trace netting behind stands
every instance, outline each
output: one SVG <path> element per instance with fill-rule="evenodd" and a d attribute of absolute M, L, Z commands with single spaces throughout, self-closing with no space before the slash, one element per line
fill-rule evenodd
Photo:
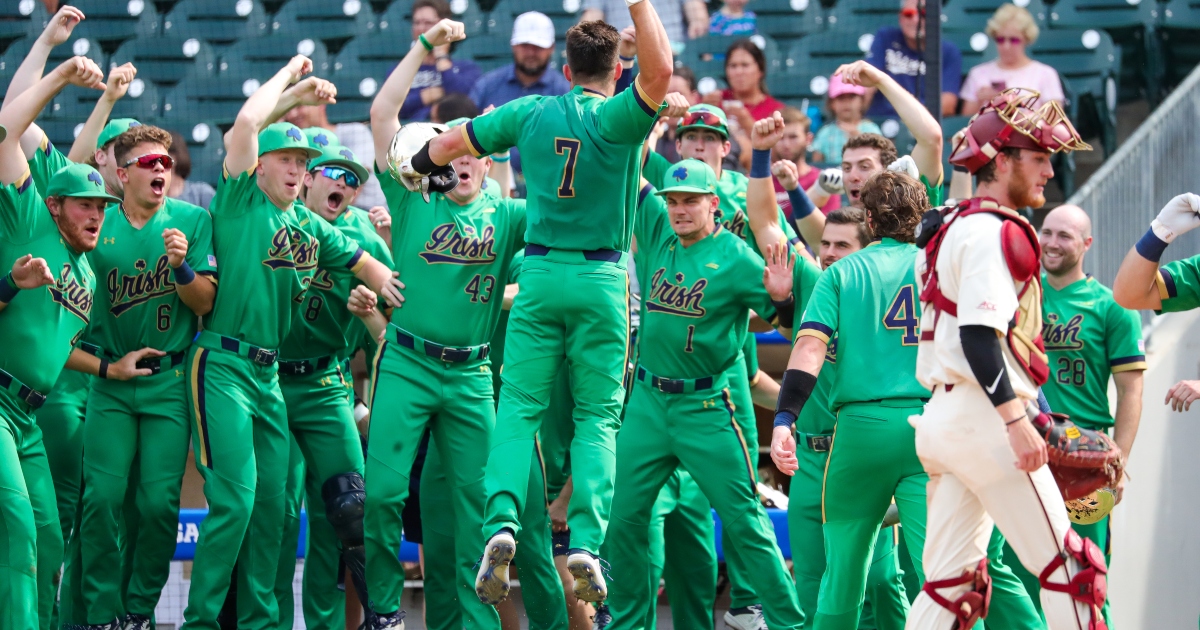
<path fill-rule="evenodd" d="M 158 630 L 177 630 L 183 623 L 183 613 L 186 606 L 190 582 L 184 575 L 190 575 L 191 561 L 172 561 L 168 580 L 163 590 L 155 614 L 156 623 Z M 298 560 L 292 583 L 294 602 L 294 615 L 293 630 L 304 630 L 303 614 L 301 606 L 302 577 L 304 561 Z"/>

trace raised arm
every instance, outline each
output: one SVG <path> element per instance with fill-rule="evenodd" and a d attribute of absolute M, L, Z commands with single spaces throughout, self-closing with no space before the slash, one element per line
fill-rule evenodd
<path fill-rule="evenodd" d="M 637 81 L 644 93 L 656 103 L 661 103 L 666 95 L 673 70 L 673 56 L 668 37 L 659 17 L 650 2 L 642 0 L 628 6 L 636 33 L 639 74 Z"/>
<path fill-rule="evenodd" d="M 269 122 L 271 116 L 288 86 L 312 71 L 312 61 L 306 56 L 296 55 L 270 79 L 262 84 L 246 101 L 239 112 L 232 128 L 225 136 L 225 146 L 226 150 L 225 167 L 230 174 L 246 173 L 258 163 L 258 134 Z"/>
<path fill-rule="evenodd" d="M 95 153 L 99 136 L 107 122 L 114 106 L 128 91 L 131 81 L 135 78 L 137 70 L 131 62 L 110 70 L 106 89 L 97 102 L 80 132 L 76 137 L 68 154 L 68 160 L 77 163 L 83 163 Z M 23 142 L 27 157 L 31 156 L 30 146 Z M 40 142 L 40 134 L 35 141 Z"/>
<path fill-rule="evenodd" d="M 388 170 L 387 155 L 393 138 L 400 128 L 399 115 L 414 79 L 426 55 L 433 49 L 465 38 L 465 26 L 461 23 L 444 18 L 423 34 L 420 42 L 412 46 L 406 55 L 388 77 L 372 102 L 370 119 L 374 142 L 377 168 L 381 173 Z"/>
<path fill-rule="evenodd" d="M 79 9 L 69 6 L 63 6 L 50 21 L 35 41 L 27 55 L 13 75 L 5 94 L 5 105 L 11 102 L 14 98 L 35 85 L 42 79 L 46 62 L 52 49 L 68 40 L 75 26 L 86 17 Z"/>
<path fill-rule="evenodd" d="M 776 112 L 771 116 L 757 121 L 750 132 L 753 149 L 752 163 L 746 194 L 746 211 L 752 232 L 761 250 L 765 252 L 767 248 L 780 243 L 786 243 L 786 238 L 778 219 L 779 214 L 772 181 L 771 150 L 783 135 L 784 124 L 780 113 Z"/>
<path fill-rule="evenodd" d="M 1160 310 L 1162 306 L 1162 296 L 1158 286 L 1159 262 L 1167 246 L 1179 236 L 1200 226 L 1200 196 L 1192 193 L 1184 193 L 1171 199 L 1152 222 L 1150 228 L 1127 254 L 1118 270 L 1113 286 L 1114 297 L 1119 304 L 1128 309 L 1141 309 Z"/>
<path fill-rule="evenodd" d="M 835 72 L 848 84 L 876 88 L 893 106 L 902 121 L 916 140 L 916 145 L 911 154 L 919 172 L 933 185 L 939 185 L 942 179 L 942 153 L 943 143 L 941 127 L 920 102 L 886 73 L 865 61 L 860 61 L 840 66 Z"/>

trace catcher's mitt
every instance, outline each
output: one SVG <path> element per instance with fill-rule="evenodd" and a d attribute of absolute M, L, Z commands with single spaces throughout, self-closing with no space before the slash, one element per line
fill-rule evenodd
<path fill-rule="evenodd" d="M 1065 500 L 1069 501 L 1082 498 L 1101 488 L 1117 486 L 1123 472 L 1120 449 L 1110 437 L 1104 433 L 1076 426 L 1065 414 L 1047 414 L 1039 412 L 1033 420 L 1035 428 L 1048 444 L 1048 463 Z"/>

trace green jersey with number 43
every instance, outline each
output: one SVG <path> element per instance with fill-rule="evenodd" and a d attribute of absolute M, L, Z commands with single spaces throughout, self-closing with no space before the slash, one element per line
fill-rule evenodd
<path fill-rule="evenodd" d="M 646 185 L 641 192 L 635 230 L 638 246 L 634 261 L 642 283 L 642 316 L 639 331 L 638 361 L 646 370 L 660 377 L 689 379 L 720 375 L 732 367 L 740 357 L 750 311 L 754 311 L 770 321 L 775 319 L 775 310 L 762 283 L 764 263 L 741 239 L 722 227 L 690 246 L 685 248 L 671 227 L 665 200 L 651 193 L 651 187 Z"/>
<path fill-rule="evenodd" d="M 1109 375 L 1121 372 L 1147 369 L 1142 338 L 1140 317 L 1137 312 L 1124 309 L 1116 303 L 1110 289 L 1090 277 L 1075 282 L 1059 290 L 1054 289 L 1043 273 L 1043 339 L 1050 363 L 1051 377 L 1042 389 L 1053 411 L 1070 414 L 1072 420 L 1087 428 L 1105 428 L 1113 425 L 1107 397 Z"/>
<path fill-rule="evenodd" d="M 636 78 L 629 88 L 612 97 L 578 86 L 562 96 L 532 95 L 516 99 L 459 127 L 474 155 L 480 156 L 504 151 L 515 146 L 520 152 L 528 193 L 528 219 L 527 242 L 555 249 L 628 251 L 638 191 L 642 145 L 656 119 L 661 105 L 646 96 Z"/>
<path fill-rule="evenodd" d="M 425 203 L 421 194 L 409 192 L 388 175 L 377 173 L 392 216 L 392 248 L 395 264 L 406 287 L 403 292 L 406 299 L 404 306 L 393 310 L 390 322 L 411 334 L 447 346 L 471 346 L 489 343 L 500 317 L 504 293 L 514 255 L 523 247 L 526 228 L 526 202 L 481 193 L 469 204 L 461 206 L 441 194 L 431 194 L 429 204 Z"/>
<path fill-rule="evenodd" d="M 352 290 L 362 282 L 346 273 L 333 273 L 319 266 L 314 274 L 308 290 L 299 301 L 299 305 L 290 333 L 280 347 L 280 357 L 285 360 L 307 359 L 334 356 L 340 359 L 348 358 L 362 345 L 367 334 L 365 325 L 347 309 L 347 303 Z M 349 207 L 330 224 L 353 241 L 363 250 L 390 268 L 394 267 L 386 243 L 376 232 L 365 210 Z M 329 223 L 317 213 L 309 211 L 311 220 Z"/>
<path fill-rule="evenodd" d="M 837 333 L 837 369 L 831 393 L 830 408 L 834 411 L 849 403 L 901 398 L 928 398 L 931 393 L 916 380 L 915 370 L 919 337 L 919 307 L 914 265 L 917 249 L 915 245 L 885 238 L 842 259 L 823 272 L 805 310 L 797 336 L 814 336 L 827 343 Z"/>

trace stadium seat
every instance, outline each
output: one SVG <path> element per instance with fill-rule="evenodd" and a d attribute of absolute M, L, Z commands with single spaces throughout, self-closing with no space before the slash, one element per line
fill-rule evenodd
<path fill-rule="evenodd" d="M 1195 0 L 1169 0 L 1160 6 L 1160 18 L 1156 32 L 1158 43 L 1157 49 L 1161 54 L 1161 66 L 1163 70 L 1161 91 L 1179 84 L 1200 61 L 1200 3 Z"/>
<path fill-rule="evenodd" d="M 1042 32 L 1037 42 L 1029 48 L 1031 57 L 1049 65 L 1057 70 L 1064 81 L 1064 88 L 1070 86 L 1075 96 L 1071 113 L 1072 119 L 1086 137 L 1090 134 L 1099 134 L 1106 157 L 1116 149 L 1116 128 L 1115 117 L 1121 64 L 1120 49 L 1115 46 L 1110 36 L 1101 29 L 1081 30 L 1049 30 Z"/>
<path fill-rule="evenodd" d="M 164 121 L 180 124 L 198 120 L 209 120 L 218 124 L 231 125 L 245 101 L 261 84 L 258 79 L 219 74 L 211 77 L 196 77 L 182 81 L 164 95 L 162 109 Z"/>
<path fill-rule="evenodd" d="M 964 77 L 975 66 L 988 60 L 995 59 L 998 54 L 994 40 L 982 30 L 975 31 L 943 31 L 943 38 L 955 44 L 961 52 L 962 61 L 961 66 Z"/>
<path fill-rule="evenodd" d="M 225 154 L 222 129 L 215 123 L 211 122 L 195 122 L 172 128 L 180 132 L 186 140 L 192 164 L 192 170 L 188 180 L 203 181 L 216 186 L 220 176 Z"/>
<path fill-rule="evenodd" d="M 1160 40 L 1153 34 L 1160 14 L 1156 0 L 1059 0 L 1050 7 L 1050 26 L 1054 29 L 1103 29 L 1110 35 L 1114 43 L 1120 47 L 1122 68 L 1120 100 L 1124 102 L 1134 100 L 1145 93 L 1152 103 L 1157 101 L 1162 70 L 1159 66 L 1160 55 L 1155 48 Z"/>
<path fill-rule="evenodd" d="M 510 34 L 489 34 L 463 40 L 455 45 L 454 53 L 457 58 L 472 58 L 479 66 L 485 72 L 508 63 L 512 61 L 512 51 L 510 43 Z"/>
<path fill-rule="evenodd" d="M 823 109 L 829 84 L 829 77 L 841 63 L 836 61 L 818 61 L 790 68 L 783 72 L 768 75 L 767 80 L 768 91 L 773 97 L 804 110 L 811 104 Z"/>
<path fill-rule="evenodd" d="M 288 0 L 271 20 L 272 34 L 306 37 L 318 35 L 321 40 L 327 42 L 344 41 L 352 37 L 373 33 L 376 29 L 377 19 L 368 2 L 361 0 L 345 0 L 338 2 L 327 0 Z"/>
<path fill-rule="evenodd" d="M 377 77 L 382 80 L 409 51 L 411 42 L 400 38 L 390 32 L 353 38 L 347 42 L 337 56 L 333 64 L 333 74 L 351 71 Z"/>
<path fill-rule="evenodd" d="M 879 126 L 883 136 L 893 141 L 900 156 L 912 154 L 911 153 L 916 144 L 916 140 L 908 129 L 898 117 L 881 117 L 871 119 Z"/>
<path fill-rule="evenodd" d="M 954 0 L 943 4 L 941 18 L 944 32 L 957 32 L 961 31 L 976 32 L 985 32 L 987 21 L 1000 6 L 1007 3 L 1005 0 Z M 1038 26 L 1044 29 L 1048 24 L 1049 17 L 1046 5 L 1040 0 L 1026 0 L 1016 2 L 1017 5 L 1022 6 L 1030 12 Z"/>
<path fill-rule="evenodd" d="M 367 122 L 370 118 L 370 106 L 385 78 L 384 74 L 357 71 L 351 68 L 343 68 L 342 72 L 335 72 L 331 78 L 338 86 L 337 104 L 327 107 L 327 115 L 332 123 L 355 122 Z"/>
<path fill-rule="evenodd" d="M 47 60 L 46 69 L 48 70 L 76 55 L 84 56 L 94 61 L 103 68 L 105 57 L 98 42 L 85 38 L 74 32 L 72 38 L 65 43 L 52 49 Z M 31 49 L 36 38 L 31 36 L 13 41 L 0 57 L 0 84 L 6 87 L 11 78 Z"/>
<path fill-rule="evenodd" d="M 42 3 L 37 0 L 8 0 L 0 4 L 0 47 L 16 39 L 27 36 L 36 37 L 44 27 L 49 17 Z"/>
<path fill-rule="evenodd" d="M 831 29 L 838 29 L 851 28 L 868 31 L 874 33 L 880 26 L 898 26 L 898 14 L 901 3 L 897 0 L 844 0 L 834 5 L 827 13 L 825 18 L 826 28 Z"/>
<path fill-rule="evenodd" d="M 241 39 L 263 36 L 269 33 L 268 16 L 258 0 L 181 0 L 163 20 L 163 33 L 168 36 L 198 38 L 208 42 L 219 49 Z"/>
<path fill-rule="evenodd" d="M 307 55 L 313 62 L 313 73 L 318 76 L 328 76 L 331 66 L 329 56 L 324 44 L 321 40 L 294 33 L 241 40 L 227 48 L 220 54 L 219 73 L 242 77 L 252 77 L 262 80 L 267 80 L 297 54 Z"/>
<path fill-rule="evenodd" d="M 757 24 L 758 32 L 774 38 L 782 47 L 786 47 L 790 42 L 811 33 L 818 32 L 824 28 L 824 12 L 817 0 L 756 0 L 751 8 L 757 15 Z"/>
<path fill-rule="evenodd" d="M 212 47 L 207 43 L 195 38 L 169 37 L 139 38 L 125 43 L 111 56 L 111 63 L 116 66 L 131 61 L 138 70 L 138 77 L 161 85 L 172 85 L 190 76 L 209 76 L 217 71 L 217 57 Z"/>
<path fill-rule="evenodd" d="M 550 17 L 555 27 L 556 34 L 559 39 L 563 38 L 569 28 L 578 22 L 582 14 L 581 0 L 501 0 L 492 8 L 491 13 L 502 18 L 506 16 L 513 19 L 520 14 L 531 11 L 538 11 Z M 509 28 L 511 33 L 511 20 Z"/>
<path fill-rule="evenodd" d="M 106 46 L 114 47 L 121 42 L 137 37 L 149 37 L 158 35 L 160 31 L 159 17 L 153 3 L 147 0 L 72 0 L 71 4 L 81 10 L 87 18 L 74 29 L 75 34 L 95 40 Z"/>
<path fill-rule="evenodd" d="M 125 96 L 114 105 L 110 118 L 135 118 L 139 120 L 151 121 L 162 117 L 162 106 L 161 93 L 153 83 L 140 77 L 133 79 Z M 54 118 L 64 118 L 82 121 L 90 114 L 101 95 L 102 91 L 73 86 L 68 86 L 57 95 L 50 105 L 48 116 Z"/>
<path fill-rule="evenodd" d="M 707 77 L 719 78 L 724 77 L 725 54 L 732 44 L 747 38 L 710 35 L 705 37 L 689 41 L 678 59 L 692 70 L 698 78 Z M 750 39 L 763 50 L 767 63 L 767 77 L 782 71 L 781 55 L 777 44 L 773 39 L 760 35 L 754 35 Z"/>
<path fill-rule="evenodd" d="M 875 30 L 864 23 L 861 28 L 836 29 L 813 34 L 801 39 L 791 46 L 787 52 L 782 64 L 791 72 L 812 72 L 817 69 L 823 72 L 828 67 L 863 59 L 870 50 L 874 39 Z"/>
<path fill-rule="evenodd" d="M 41 117 L 35 122 L 43 131 L 52 144 L 65 154 L 69 153 L 75 139 L 84 126 L 83 120 L 75 119 Z"/>

